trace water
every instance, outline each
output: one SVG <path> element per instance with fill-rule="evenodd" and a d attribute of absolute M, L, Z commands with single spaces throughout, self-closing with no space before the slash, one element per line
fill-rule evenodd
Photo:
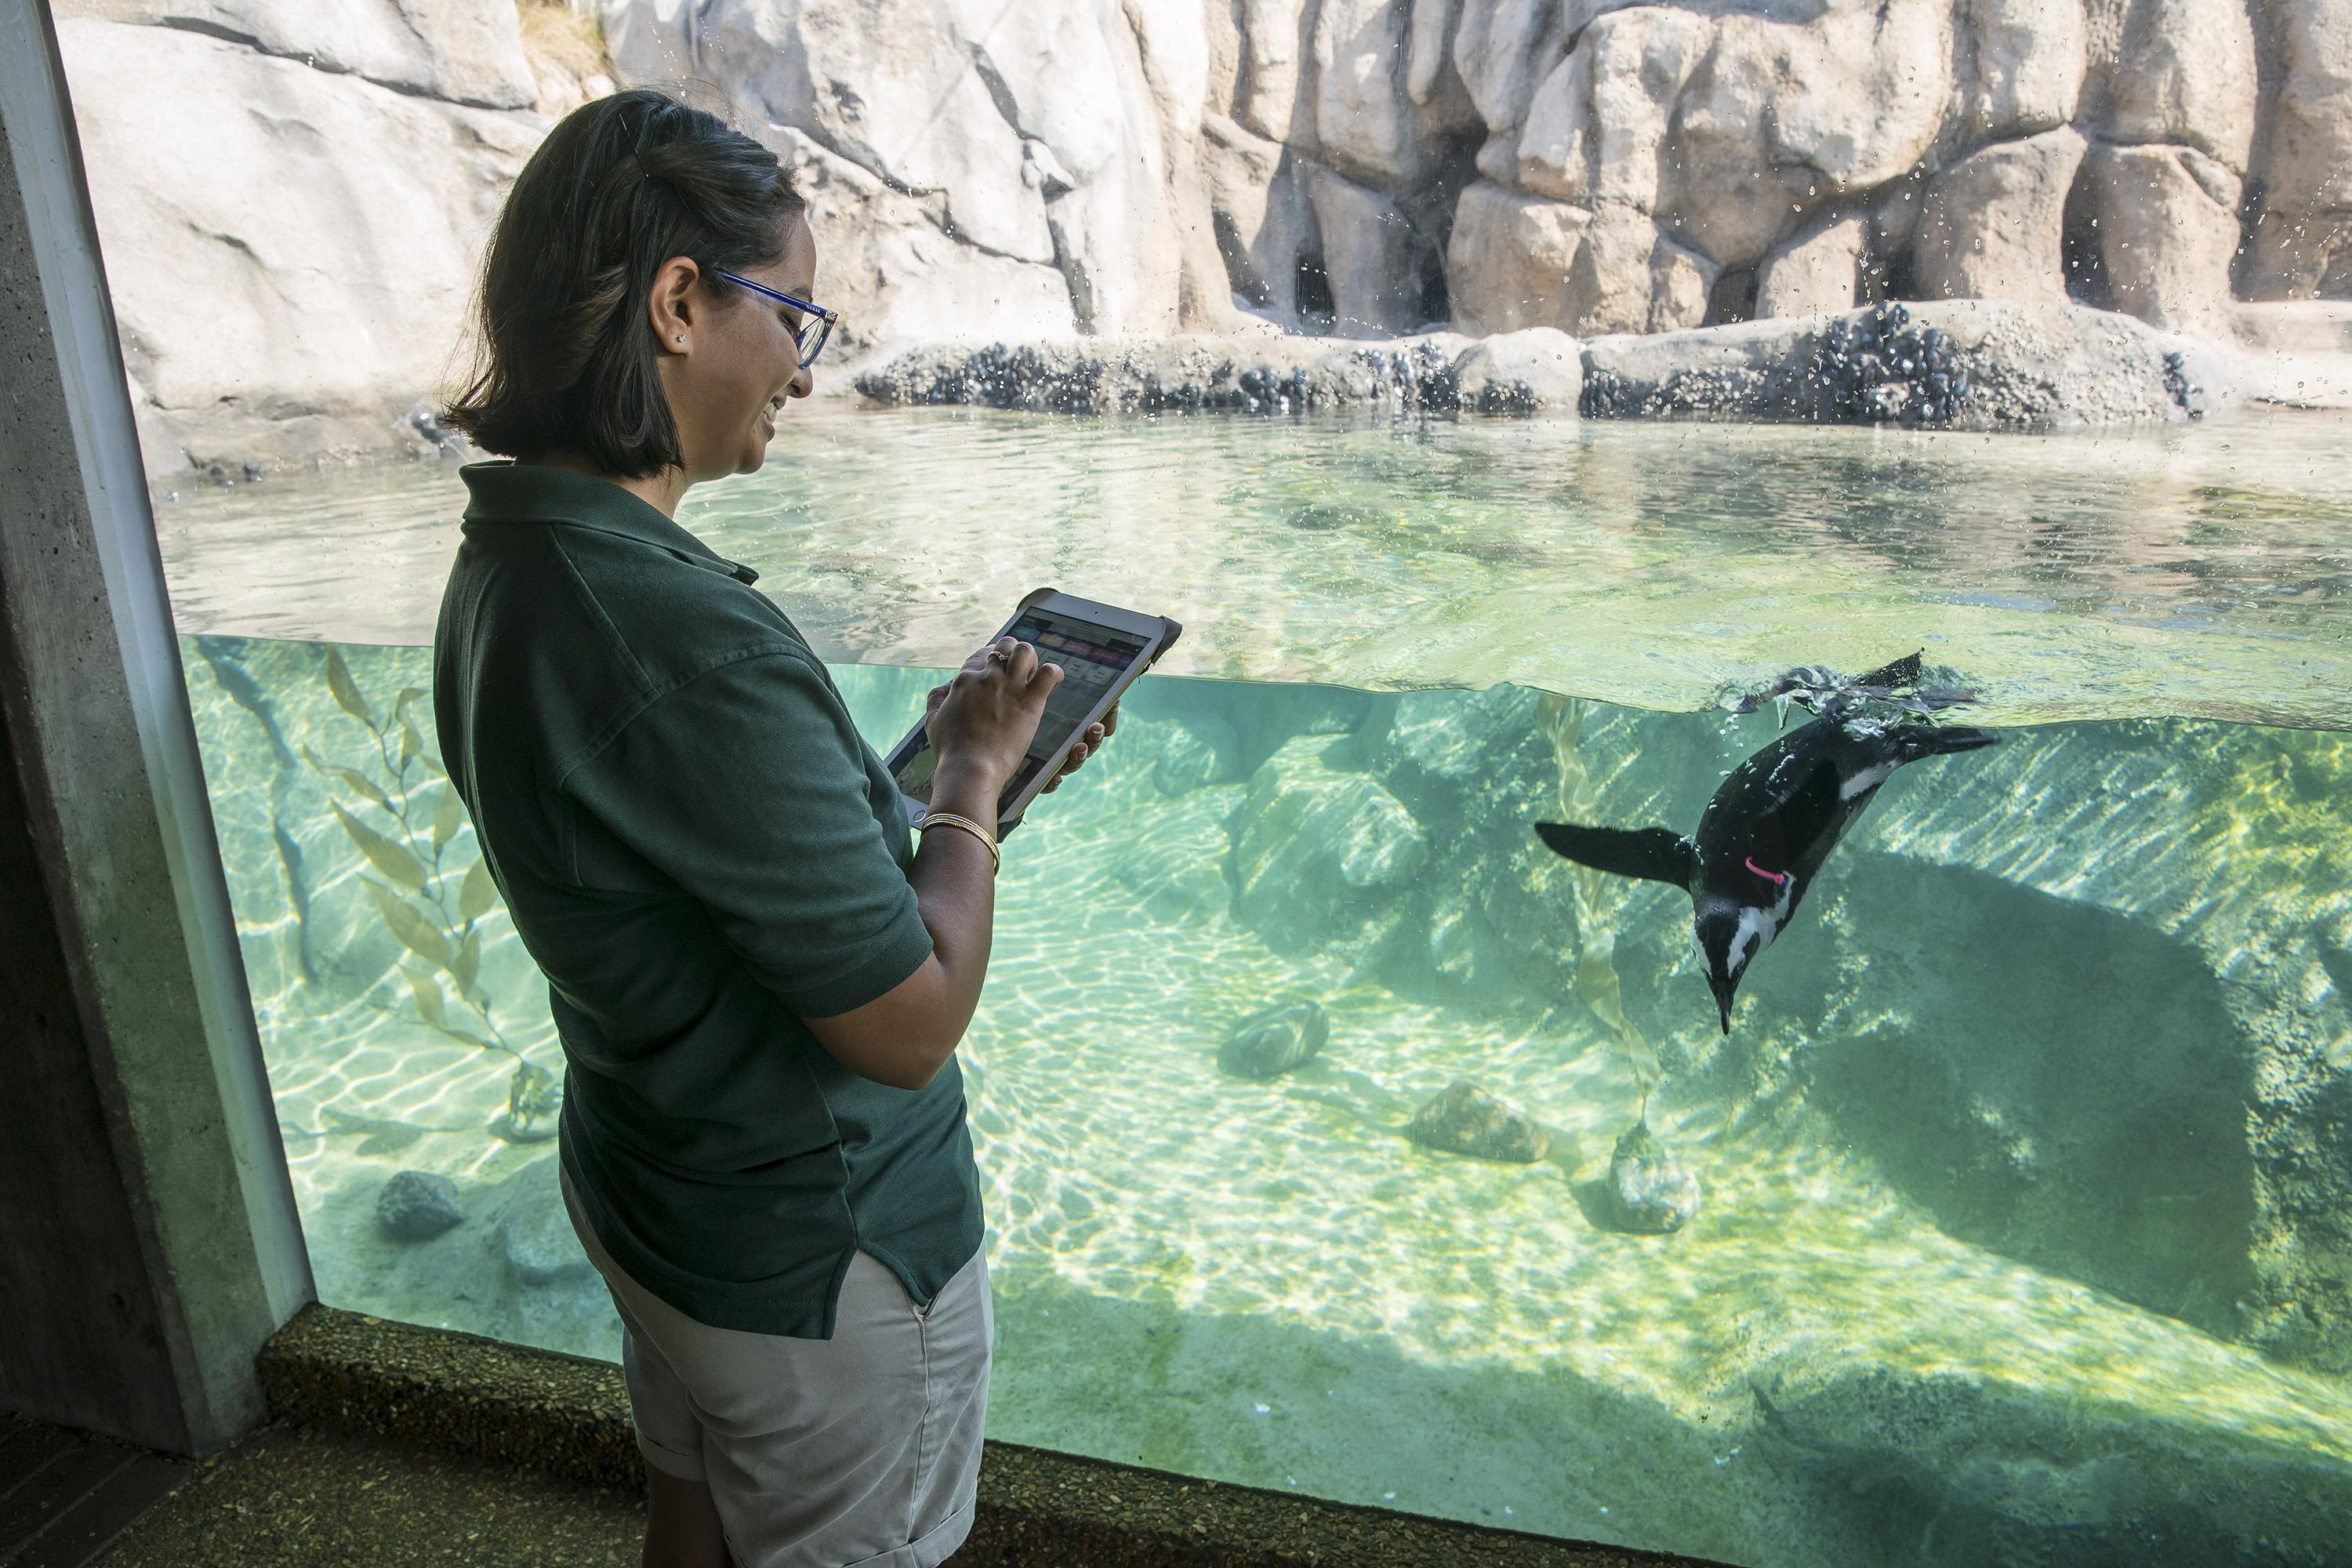
<path fill-rule="evenodd" d="M 951 410 L 882 412 L 796 407 L 762 474 L 697 490 L 681 516 L 723 553 L 748 561 L 826 657 L 858 662 L 954 665 L 1026 590 L 1046 582 L 1109 600 L 1161 606 L 1188 625 L 1169 673 L 1386 689 L 1511 683 L 1664 710 L 1705 707 L 1721 681 L 1817 661 L 1863 668 L 1913 647 L 1970 672 L 1997 721 L 2189 715 L 2294 725 L 2352 727 L 2352 467 L 2341 461 L 2352 427 L 2337 416 L 2299 415 L 2175 429 L 2030 438 L 1789 426 L 1485 421 L 1370 426 L 1181 418 L 1095 421 Z M 159 510 L 163 545 L 184 630 L 401 644 L 427 643 L 464 492 L 451 466 L 428 464 L 192 492 Z"/>
<path fill-rule="evenodd" d="M 855 464 L 722 491 L 696 521 L 721 551 L 751 559 L 830 650 L 861 724 L 879 744 L 964 643 L 1037 580 L 1134 596 L 1186 619 L 1191 664 L 1220 678 L 1149 678 L 1112 745 L 1008 842 L 990 989 L 963 1047 L 1001 1298 L 993 1435 L 1167 1469 L 1748 1564 L 2327 1563 L 2352 1539 L 2352 739 L 2340 721 L 2342 493 L 2305 479 L 2304 427 L 2200 432 L 2167 444 L 1831 440 L 1817 434 L 1451 426 L 1426 431 L 826 416 L 816 452 L 924 466 L 850 509 Z M 166 512 L 190 683 L 289 1157 L 324 1299 L 342 1306 L 610 1356 L 610 1311 L 555 1208 L 544 1119 L 514 1113 L 517 1061 L 554 1068 L 544 996 L 501 910 L 479 910 L 466 961 L 469 830 L 390 717 L 428 658 L 415 646 L 446 533 L 446 473 L 251 488 Z M 1984 680 L 2002 743 L 1899 773 L 1746 984 L 1727 1040 L 1691 955 L 1678 894 L 1576 871 L 1527 825 L 1566 816 L 1688 829 L 1716 783 L 1777 731 L 1693 707 L 1754 660 L 1876 662 L 1907 644 Z M 1619 1228 L 1604 1195 L 1611 1147 L 1643 1110 L 1699 1178 L 1697 1216 L 1672 1235 Z M 1471 1080 L 1554 1131 L 1549 1159 L 1508 1164 L 1422 1147 L 1401 1131 L 1415 1107 Z M 408 508 L 358 611 L 269 584 L 266 561 Z M 1218 1052 L 1240 1019 L 1274 1001 L 1311 999 L 1330 1041 L 1308 1065 L 1268 1082 L 1222 1075 Z M 434 1241 L 396 1242 L 373 1206 L 395 1171 L 457 1183 L 468 1218 Z M 1549 693 L 1480 679 L 1528 595 L 1559 607 Z M 2042 469 L 2077 527 L 2035 556 L 1977 492 Z M 1475 689 L 1367 691 L 1401 628 L 1460 616 L 1393 683 Z M 1920 467 L 1971 479 L 1916 486 L 1919 516 L 1871 499 Z M 1391 564 L 1379 553 L 1444 518 L 1455 543 Z M 1686 637 L 1711 571 L 1716 598 L 1753 611 Z M 317 636 L 349 608 L 340 698 Z M 364 856 L 330 800 L 405 847 Z M 1106 557 L 1069 534 L 1097 507 L 1120 542 Z M 2257 485 L 2215 443 L 2264 453 Z"/>

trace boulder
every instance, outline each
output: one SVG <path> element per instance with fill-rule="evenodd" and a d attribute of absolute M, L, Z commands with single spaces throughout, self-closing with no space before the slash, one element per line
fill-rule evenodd
<path fill-rule="evenodd" d="M 1333 301 L 1335 328 L 1350 337 L 1410 330 L 1423 323 L 1420 259 L 1424 247 L 1412 223 L 1391 197 L 1318 167 L 1310 173 L 1308 188 L 1322 241 L 1322 256 Z"/>
<path fill-rule="evenodd" d="M 1218 1067 L 1226 1075 L 1262 1080 L 1274 1079 L 1307 1063 L 1328 1042 L 1328 1017 L 1320 1004 L 1310 998 L 1300 998 L 1263 1008 L 1244 1017 L 1231 1029 L 1219 1049 Z"/>
<path fill-rule="evenodd" d="M 1532 196 L 1486 180 L 1466 187 L 1459 199 L 1447 252 L 1447 282 L 1456 323 L 1471 334 L 1507 332 L 1531 327 L 1566 328 L 1570 321 L 1566 287 L 1592 217 L 1588 209 L 1561 201 Z"/>
<path fill-rule="evenodd" d="M 1316 10 L 1313 47 L 1316 143 L 1323 158 L 1365 181 L 1395 188 L 1412 185 L 1424 176 L 1435 150 L 1419 128 L 1417 111 L 1404 87 L 1412 0 L 1321 0 Z"/>
<path fill-rule="evenodd" d="M 1324 949 L 1343 953 L 1360 968 L 1370 963 L 1403 918 L 1413 882 L 1428 860 L 1428 840 L 1408 810 L 1377 781 L 1349 765 L 1354 737 L 1305 735 L 1283 744 L 1254 774 L 1233 851 L 1235 916 L 1281 952 Z"/>
<path fill-rule="evenodd" d="M 843 312 L 839 345 L 851 355 L 898 340 L 948 341 L 976 336 L 1042 337 L 1070 334 L 1077 327 L 1066 279 L 1055 267 L 999 254 L 950 237 L 941 199 L 912 195 L 821 146 L 803 132 L 786 129 L 770 137 L 809 204 L 810 223 L 820 243 L 819 289 L 824 301 Z"/>
<path fill-rule="evenodd" d="M 2063 229 L 2065 203 L 2084 151 L 2084 138 L 2069 125 L 2020 142 L 2000 144 L 1975 153 L 1928 180 L 1914 242 L 1914 268 L 1920 294 L 1928 299 L 1991 299 L 2056 302 L 2065 300 Z"/>
<path fill-rule="evenodd" d="M 1155 727 L 1157 750 L 1151 776 L 1160 791 L 1172 796 L 1224 783 L 1232 774 L 1232 759 L 1238 750 L 1238 741 L 1228 723 L 1205 715 Z"/>
<path fill-rule="evenodd" d="M 1964 55 L 1959 75 L 1960 110 L 1959 133 L 1970 142 L 2019 139 L 2070 122 L 2077 113 L 2087 65 L 2087 23 L 2081 5 L 2048 5 L 2045 0 L 1961 0 L 1957 15 L 1957 41 Z"/>
<path fill-rule="evenodd" d="M 1758 321 L 1687 332 L 1601 337 L 1586 342 L 1584 410 L 1588 416 L 1660 415 L 1719 418 L 1827 420 L 1860 423 L 1922 421 L 1970 429 L 2043 429 L 2185 420 L 2192 416 L 2191 381 L 2227 393 L 2220 360 L 2189 354 L 2180 342 L 2125 316 L 2065 305 L 1958 300 L 1913 306 L 1892 322 L 1876 311 L 1840 318 Z M 1931 331 L 1966 384 L 1936 385 L 1937 369 L 1916 352 L 1880 353 L 1883 336 L 1893 332 L 1905 351 L 1925 348 Z"/>
<path fill-rule="evenodd" d="M 2167 143 L 2194 147 L 2241 174 L 2247 169 L 2253 136 L 2257 88 L 2253 30 L 2245 0 L 2091 0 L 2092 63 L 2084 109 L 2088 124 L 2104 140 L 2123 143 Z"/>
<path fill-rule="evenodd" d="M 2261 209 L 2252 229 L 2244 283 L 2251 297 L 2258 300 L 2352 299 L 2352 8 L 2302 0 L 2257 0 L 2273 70 L 2253 155 L 2252 178 L 2261 195 Z"/>
<path fill-rule="evenodd" d="M 288 463 L 326 455 L 408 453 L 428 445 L 404 417 L 421 395 L 441 384 L 464 328 L 481 245 L 499 200 L 544 130 L 537 116 L 449 104 L 180 28 L 68 19 L 58 26 L 127 364 L 178 447 L 202 461 Z"/>
<path fill-rule="evenodd" d="M 1068 413 L 1221 411 L 1270 416 L 1308 409 L 1351 409 L 1370 413 L 1450 412 L 1461 405 L 1454 368 L 1469 341 L 1447 332 L 1383 342 L 1272 336 L 1079 339 L 1012 345 L 928 344 L 892 355 L 857 374 L 855 385 L 862 395 L 878 404 L 973 405 Z"/>
<path fill-rule="evenodd" d="M 339 0 L 334 4 L 291 3 L 288 0 L 59 0 L 58 17 L 160 26 L 223 40 L 331 74 L 348 74 L 400 92 L 485 109 L 530 109 L 540 97 L 515 5 L 467 0 Z M 89 84 L 79 77 L 74 83 L 78 98 Z"/>
<path fill-rule="evenodd" d="M 1213 245 L 1189 148 L 1199 110 L 1179 127 L 1162 125 L 1158 103 L 1168 90 L 1205 91 L 1205 41 L 1196 16 L 1180 49 L 1173 22 L 1164 17 L 1150 27 L 1120 7 L 1034 6 L 971 15 L 946 2 L 877 8 L 858 0 L 726 0 L 679 9 L 651 0 L 607 0 L 605 14 L 616 63 L 631 81 L 710 80 L 740 118 L 798 132 L 895 189 L 935 200 L 942 237 L 1001 258 L 1058 268 L 1080 328 L 1106 332 L 1171 331 L 1178 328 L 1190 223 L 1202 254 Z M 1146 70 L 1147 30 L 1160 73 Z"/>
<path fill-rule="evenodd" d="M 598 1279 L 558 1194 L 556 1200 L 518 1206 L 499 1220 L 493 1232 L 498 1251 L 515 1283 L 531 1289 L 562 1291 L 594 1287 Z"/>
<path fill-rule="evenodd" d="M 2093 151 L 2083 171 L 2087 207 L 2095 216 L 2099 251 L 2112 307 L 2162 328 L 2220 336 L 2227 334 L 2232 315 L 2231 268 L 2242 238 L 2238 212 L 2242 182 L 2218 161 L 2191 147 L 2100 147 Z"/>
<path fill-rule="evenodd" d="M 1240 24 L 1241 58 L 1234 119 L 1256 135 L 1279 142 L 1292 139 L 1299 88 L 1303 16 L 1307 12 L 1307 0 L 1238 0 L 1232 12 Z"/>
<path fill-rule="evenodd" d="M 1695 1173 L 1657 1138 L 1643 1120 L 1620 1136 L 1613 1148 L 1607 1174 L 1608 1213 L 1617 1228 L 1639 1234 L 1667 1234 L 1679 1230 L 1697 1215 L 1702 1200 L 1701 1186 Z"/>
<path fill-rule="evenodd" d="M 1477 169 L 1489 179 L 1507 183 L 1515 158 L 1515 143 L 1533 90 L 1566 52 L 1566 32 L 1552 0 L 1464 0 L 1453 37 L 1453 63 L 1479 121 L 1486 128 L 1486 139 L 1477 156 Z"/>
<path fill-rule="evenodd" d="M 1532 1163 L 1544 1158 L 1552 1144 L 1549 1130 L 1517 1107 L 1468 1080 L 1459 1079 L 1414 1111 L 1404 1131 L 1412 1142 L 1444 1152 L 1508 1163 Z"/>
<path fill-rule="evenodd" d="M 403 1169 L 386 1182 L 375 1204 L 375 1219 L 382 1232 L 398 1241 L 410 1242 L 428 1241 L 464 1223 L 467 1213 L 454 1182 L 443 1174 Z"/>
<path fill-rule="evenodd" d="M 1574 417 L 1579 411 L 1582 368 L 1581 345 L 1567 333 L 1545 326 L 1487 336 L 1469 349 L 1455 364 L 1462 408 L 1484 414 L 1517 414 Z"/>
<path fill-rule="evenodd" d="M 1217 245 L 1234 299 L 1290 326 L 1299 325 L 1298 279 L 1301 261 L 1319 247 L 1314 210 L 1308 198 L 1305 160 L 1287 158 L 1283 144 L 1259 136 L 1235 121 L 1213 113 L 1203 118 L 1199 145 L 1202 177 Z"/>
<path fill-rule="evenodd" d="M 1953 19 L 1950 0 L 1897 0 L 1871 4 L 1827 4 L 1804 26 L 1735 10 L 1721 17 L 1716 39 L 1673 106 L 1675 132 L 1658 163 L 1664 186 L 1658 212 L 1679 239 L 1723 266 L 1753 265 L 1784 235 L 1834 202 L 1882 186 L 1918 167 L 1936 148 L 1953 100 Z"/>
<path fill-rule="evenodd" d="M 1869 245 L 1869 224 L 1864 216 L 1849 213 L 1786 243 L 1759 268 L 1755 316 L 1759 318 L 1807 316 L 1851 310 L 1858 300 Z"/>

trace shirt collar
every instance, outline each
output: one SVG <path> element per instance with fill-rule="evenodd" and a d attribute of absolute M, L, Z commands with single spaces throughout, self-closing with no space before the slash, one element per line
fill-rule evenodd
<path fill-rule="evenodd" d="M 601 531 L 662 549 L 692 564 L 728 574 L 747 584 L 757 581 L 759 574 L 749 566 L 725 559 L 650 503 L 607 480 L 570 469 L 500 460 L 467 464 L 459 470 L 471 496 L 463 519 L 468 523 L 530 522 L 561 524 Z"/>

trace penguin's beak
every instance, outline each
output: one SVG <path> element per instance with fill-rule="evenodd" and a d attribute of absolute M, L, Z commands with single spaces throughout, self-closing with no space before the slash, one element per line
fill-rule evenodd
<path fill-rule="evenodd" d="M 1729 1022 L 1736 989 L 1737 981 L 1727 978 L 1721 978 L 1710 973 L 1707 981 L 1718 1005 L 1722 1032 L 1727 1037 L 1729 1031 Z"/>

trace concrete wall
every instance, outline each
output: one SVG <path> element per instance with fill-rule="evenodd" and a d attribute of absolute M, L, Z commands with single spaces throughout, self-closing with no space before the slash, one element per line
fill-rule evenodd
<path fill-rule="evenodd" d="M 312 1294 L 239 963 L 160 565 L 114 326 L 50 18 L 42 0 L 0 0 L 0 1089 L 9 1100 L 0 1149 L 0 1406 L 184 1453 L 209 1453 L 262 1416 L 254 1358 L 263 1340 Z"/>

